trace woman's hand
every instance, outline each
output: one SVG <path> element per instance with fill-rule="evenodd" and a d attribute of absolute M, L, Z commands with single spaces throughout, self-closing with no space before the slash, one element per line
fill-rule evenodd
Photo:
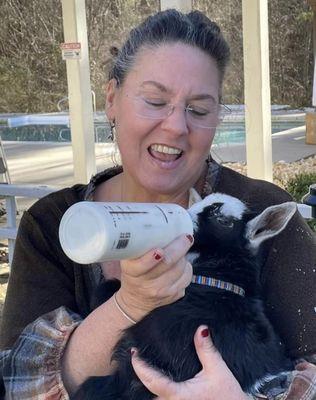
<path fill-rule="evenodd" d="M 209 332 L 206 326 L 200 326 L 195 333 L 194 341 L 197 354 L 202 366 L 202 370 L 195 376 L 191 379 L 180 383 L 176 383 L 154 369 L 150 367 L 138 357 L 135 349 L 132 350 L 132 365 L 137 375 L 146 387 L 161 400 L 190 400 L 194 399 L 205 400 L 246 400 L 248 397 L 242 390 L 239 384 L 214 346 L 209 336 Z"/>
<path fill-rule="evenodd" d="M 137 321 L 152 310 L 160 306 L 174 302 L 184 296 L 186 287 L 190 284 L 192 277 L 192 266 L 185 258 L 185 256 L 194 241 L 191 235 L 183 235 L 176 239 L 163 249 L 157 249 L 150 251 L 143 256 L 137 259 L 121 261 L 121 287 L 116 296 L 118 303 L 131 318 Z"/>

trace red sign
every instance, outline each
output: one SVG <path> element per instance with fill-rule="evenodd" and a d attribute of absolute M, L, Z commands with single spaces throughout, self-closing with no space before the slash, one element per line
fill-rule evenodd
<path fill-rule="evenodd" d="M 62 51 L 62 57 L 64 60 L 71 59 L 80 59 L 81 57 L 81 43 L 77 43 L 76 42 L 72 43 L 62 43 L 60 46 L 60 47 Z"/>

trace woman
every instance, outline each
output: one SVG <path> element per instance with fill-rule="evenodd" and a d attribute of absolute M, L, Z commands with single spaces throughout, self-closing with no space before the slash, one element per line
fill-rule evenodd
<path fill-rule="evenodd" d="M 162 249 L 154 249 L 138 259 L 84 266 L 73 263 L 62 252 L 57 238 L 60 219 L 67 208 L 75 202 L 86 199 L 95 201 L 172 202 L 188 208 L 190 188 L 194 187 L 203 197 L 212 191 L 219 191 L 238 197 L 259 212 L 269 205 L 289 200 L 289 195 L 275 186 L 266 182 L 251 180 L 216 164 L 208 155 L 219 119 L 222 81 L 229 56 L 229 49 L 217 25 L 197 11 L 184 16 L 172 9 L 155 15 L 133 30 L 114 62 L 106 92 L 106 112 L 115 133 L 122 160 L 122 166 L 105 171 L 93 178 L 88 186 L 78 185 L 53 194 L 39 201 L 24 215 L 20 225 L 3 318 L 2 348 L 12 349 L 6 353 L 3 371 L 7 392 L 20 399 L 35 398 L 68 398 L 88 376 L 108 374 L 111 370 L 111 350 L 123 330 L 155 308 L 175 301 L 183 296 L 192 276 L 192 267 L 184 258 L 194 239 L 184 234 Z M 315 258 L 315 242 L 304 222 L 297 214 L 289 228 L 265 249 L 266 261 L 263 276 L 268 312 L 294 358 L 316 352 L 315 336 L 316 330 L 315 318 L 310 305 L 316 303 L 314 286 L 316 275 L 311 271 Z M 210 348 L 209 333 L 206 327 L 201 327 L 196 336 L 196 347 L 204 369 L 199 375 L 184 384 L 188 396 L 196 398 L 241 400 L 247 398 L 215 350 L 204 353 L 200 348 L 205 342 Z M 152 388 L 152 371 L 142 364 L 134 353 L 135 370 L 160 399 L 183 398 L 183 386 L 174 386 L 161 376 L 164 390 Z M 116 295 L 93 310 L 92 301 L 94 289 L 103 278 L 120 278 L 121 286 Z M 304 265 L 305 275 L 295 273 L 295 267 Z M 298 303 L 302 315 L 297 315 Z"/>

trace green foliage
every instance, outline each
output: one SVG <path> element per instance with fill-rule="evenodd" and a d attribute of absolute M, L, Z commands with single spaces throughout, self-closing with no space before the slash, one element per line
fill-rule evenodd
<path fill-rule="evenodd" d="M 316 232 L 316 221 L 314 220 L 311 220 L 307 221 L 308 224 L 312 230 L 312 231 Z"/>
<path fill-rule="evenodd" d="M 296 16 L 296 20 L 300 23 L 311 23 L 313 20 L 313 12 L 311 11 L 303 11 Z"/>
<path fill-rule="evenodd" d="M 292 196 L 296 202 L 301 203 L 302 197 L 309 192 L 309 185 L 316 183 L 316 173 L 300 173 L 302 174 L 297 174 L 294 178 L 290 179 L 287 184 L 286 189 Z M 307 221 L 311 229 L 316 233 L 316 221 L 313 219 Z"/>
<path fill-rule="evenodd" d="M 292 196 L 296 202 L 301 202 L 302 197 L 309 191 L 309 186 L 316 183 L 316 173 L 300 173 L 302 174 L 298 174 L 293 178 L 288 181 L 286 189 Z"/>

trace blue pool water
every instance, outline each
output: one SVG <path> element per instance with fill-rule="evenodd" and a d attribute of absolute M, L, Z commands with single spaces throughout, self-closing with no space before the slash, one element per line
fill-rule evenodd
<path fill-rule="evenodd" d="M 52 125 L 34 125 L 15 127 L 0 127 L 1 140 L 6 141 L 30 141 L 53 142 L 71 142 L 71 134 L 69 126 L 65 125 Z M 107 142 L 110 131 L 109 124 L 95 124 L 95 138 L 96 142 Z"/>
<path fill-rule="evenodd" d="M 213 143 L 219 145 L 231 143 L 229 144 L 241 144 L 245 142 L 245 123 L 234 123 L 236 124 L 223 125 L 218 127 Z M 272 134 L 299 127 L 305 124 L 301 121 L 294 121 L 290 122 L 286 121 L 280 122 L 281 121 L 276 121 L 272 123 Z"/>
<path fill-rule="evenodd" d="M 58 142 L 70 142 L 71 136 L 69 125 L 69 116 L 66 114 L 37 114 L 35 115 L 29 115 L 15 116 L 4 119 L 0 118 L 0 132 L 2 140 L 7 141 L 25 141 Z M 242 117 L 237 113 L 237 118 L 225 121 L 219 126 L 213 143 L 219 145 L 230 143 L 240 144 L 245 142 L 245 125 Z M 105 121 L 103 113 L 97 113 L 94 118 L 95 122 L 95 142 L 109 142 L 110 129 L 109 124 Z M 272 133 L 283 131 L 304 125 L 304 120 L 301 116 L 293 118 L 290 118 L 272 119 Z"/>

